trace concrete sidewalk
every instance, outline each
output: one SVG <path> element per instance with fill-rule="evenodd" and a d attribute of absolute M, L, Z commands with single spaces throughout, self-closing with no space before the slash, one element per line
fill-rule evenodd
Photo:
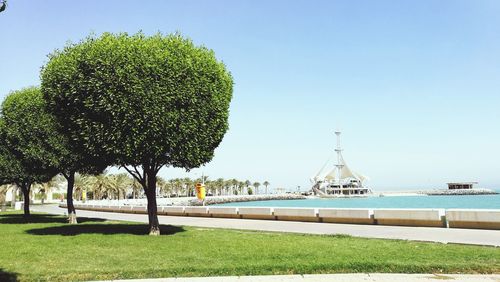
<path fill-rule="evenodd" d="M 500 246 L 500 230 L 459 229 L 455 228 L 411 227 L 374 225 L 365 225 L 322 223 L 283 221 L 218 218 L 171 216 L 158 216 L 160 224 L 182 226 L 192 226 L 210 228 L 219 228 L 276 232 L 286 232 L 312 234 L 344 234 L 357 237 L 388 239 L 396 239 L 420 241 L 495 246 Z M 148 223 L 147 215 L 141 214 L 136 214 L 114 213 L 90 211 L 78 210 L 77 215 L 81 217 L 91 217 L 112 220 L 117 220 Z M 43 206 L 32 206 L 31 209 L 35 211 L 57 214 L 65 214 L 66 210 L 52 205 L 47 205 Z"/>
<path fill-rule="evenodd" d="M 444 274 L 440 275 L 430 274 L 384 274 L 377 273 L 373 274 L 328 274 L 306 275 L 298 275 L 254 276 L 242 276 L 214 277 L 180 278 L 150 279 L 126 280 L 115 280 L 113 281 L 142 282 L 200 282 L 204 281 L 213 282 L 228 282 L 232 281 L 245 282 L 326 282 L 355 282 L 360 281 L 367 282 L 424 282 L 441 281 L 446 280 L 456 282 L 500 282 L 500 275 L 453 275 Z"/>

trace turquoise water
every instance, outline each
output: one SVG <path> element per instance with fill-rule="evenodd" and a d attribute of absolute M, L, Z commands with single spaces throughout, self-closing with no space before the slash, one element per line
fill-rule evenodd
<path fill-rule="evenodd" d="M 279 207 L 309 207 L 338 208 L 463 208 L 486 209 L 500 209 L 500 195 L 474 195 L 472 196 L 402 196 L 380 197 L 354 198 L 322 199 L 288 200 L 253 201 L 249 202 L 230 203 L 218 205 L 221 206 L 256 206 Z"/>

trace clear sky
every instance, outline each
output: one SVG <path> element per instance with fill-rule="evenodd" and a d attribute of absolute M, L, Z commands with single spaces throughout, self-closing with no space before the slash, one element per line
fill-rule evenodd
<path fill-rule="evenodd" d="M 235 84 L 230 119 L 230 129 L 216 152 L 215 159 L 202 170 L 213 179 L 219 177 L 271 182 L 271 186 L 292 189 L 309 187 L 309 180 L 332 154 L 335 145 L 334 130 L 339 127 L 343 133 L 344 156 L 350 167 L 370 177 L 369 185 L 376 190 L 444 187 L 447 181 L 479 181 L 481 187 L 500 188 L 500 1 L 300 1 L 90 1 L 31 1 L 9 0 L 9 7 L 0 16 L 0 99 L 13 90 L 39 83 L 39 69 L 46 61 L 46 54 L 70 41 L 78 41 L 90 33 L 119 32 L 171 33 L 177 31 L 212 49 L 233 74 Z M 160 174 L 167 178 L 187 175 L 179 169 L 166 168 Z M 202 175 L 199 169 L 189 173 L 192 177 Z"/>

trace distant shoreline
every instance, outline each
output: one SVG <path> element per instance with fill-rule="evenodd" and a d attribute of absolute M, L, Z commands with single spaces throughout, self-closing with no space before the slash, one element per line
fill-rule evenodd
<path fill-rule="evenodd" d="M 371 196 L 382 196 L 380 197 L 389 196 L 440 196 L 463 195 L 493 195 L 500 194 L 496 191 L 491 189 L 477 188 L 472 189 L 447 189 L 425 190 L 401 191 L 388 191 L 374 192 Z"/>

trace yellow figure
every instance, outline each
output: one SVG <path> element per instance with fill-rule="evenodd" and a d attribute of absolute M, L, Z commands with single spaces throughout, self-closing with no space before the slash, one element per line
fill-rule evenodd
<path fill-rule="evenodd" d="M 197 198 L 200 200 L 204 200 L 206 195 L 205 185 L 201 183 L 197 183 L 196 186 L 196 190 Z"/>

